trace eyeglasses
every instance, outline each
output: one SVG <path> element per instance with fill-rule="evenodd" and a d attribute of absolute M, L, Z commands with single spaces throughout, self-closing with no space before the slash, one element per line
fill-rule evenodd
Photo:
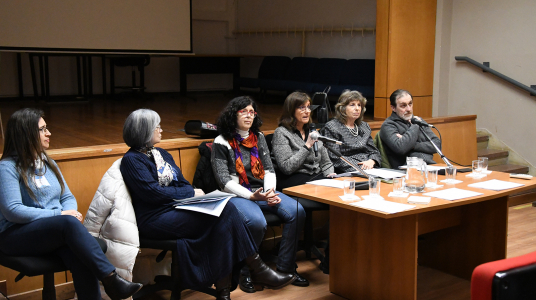
<path fill-rule="evenodd" d="M 239 110 L 237 113 L 242 116 L 247 116 L 251 115 L 255 118 L 257 116 L 257 112 L 253 111 Z"/>
<path fill-rule="evenodd" d="M 311 111 L 311 107 L 309 104 L 308 106 L 302 105 L 304 106 L 299 106 L 298 109 L 303 112 L 307 110 Z"/>
<path fill-rule="evenodd" d="M 157 131 L 162 131 L 161 125 L 157 125 L 155 129 Z"/>
<path fill-rule="evenodd" d="M 45 126 L 41 127 L 38 129 L 42 134 L 43 132 L 43 134 L 47 132 L 47 131 L 50 132 L 48 128 Z"/>

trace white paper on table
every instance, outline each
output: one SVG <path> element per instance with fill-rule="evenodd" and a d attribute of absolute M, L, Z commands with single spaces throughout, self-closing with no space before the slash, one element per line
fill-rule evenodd
<path fill-rule="evenodd" d="M 431 197 L 415 196 L 410 196 L 408 199 L 408 203 L 417 204 L 429 204 Z"/>
<path fill-rule="evenodd" d="M 380 211 L 388 213 L 396 213 L 411 209 L 417 206 L 411 205 L 398 203 L 389 201 L 374 199 L 366 199 L 359 202 L 350 203 L 349 205 L 369 209 Z"/>
<path fill-rule="evenodd" d="M 340 198 L 340 199 L 344 201 L 348 201 L 361 200 L 357 195 L 342 195 L 338 197 Z"/>
<path fill-rule="evenodd" d="M 464 181 L 453 179 L 446 179 L 439 181 L 447 184 L 456 184 L 461 183 Z"/>
<path fill-rule="evenodd" d="M 229 197 L 222 200 L 214 202 L 202 203 L 191 204 L 187 205 L 175 206 L 176 209 L 195 211 L 198 212 L 219 217 L 224 208 L 231 197 Z"/>
<path fill-rule="evenodd" d="M 362 195 L 363 199 L 368 200 L 385 200 L 382 196 L 378 195 Z"/>
<path fill-rule="evenodd" d="M 382 169 L 370 169 L 368 170 L 363 170 L 369 175 L 371 175 L 379 177 L 386 179 L 389 179 L 401 177 L 405 176 L 405 174 L 400 172 L 393 171 Z M 351 173 L 357 173 L 357 171 L 353 172 Z"/>
<path fill-rule="evenodd" d="M 476 179 L 478 179 L 483 178 L 487 176 L 487 174 L 479 173 L 481 174 L 477 173 L 470 173 L 466 175 L 466 177 L 470 177 Z"/>
<path fill-rule="evenodd" d="M 491 170 L 487 170 L 485 171 L 481 171 L 481 173 L 488 175 L 492 173 L 492 171 Z"/>
<path fill-rule="evenodd" d="M 483 195 L 482 193 L 466 190 L 455 188 L 449 188 L 451 189 L 446 189 L 438 191 L 431 192 L 425 193 L 422 195 L 427 196 L 439 198 L 450 201 L 455 200 Z"/>
<path fill-rule="evenodd" d="M 524 186 L 524 184 L 517 183 L 505 181 L 494 179 L 486 181 L 470 184 L 467 186 L 472 187 L 485 189 L 498 191 L 508 189 Z"/>
<path fill-rule="evenodd" d="M 409 193 L 405 192 L 400 193 L 394 192 L 390 192 L 388 195 L 388 197 L 395 197 L 404 198 L 408 197 Z"/>
<path fill-rule="evenodd" d="M 344 187 L 344 181 L 340 180 L 330 179 L 321 179 L 319 180 L 318 180 L 307 182 L 307 184 L 311 184 L 316 185 L 330 187 L 339 188 L 343 189 Z"/>

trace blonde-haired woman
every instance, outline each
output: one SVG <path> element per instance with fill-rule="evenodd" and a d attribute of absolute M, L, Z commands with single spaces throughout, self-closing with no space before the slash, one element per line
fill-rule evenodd
<path fill-rule="evenodd" d="M 360 92 L 346 90 L 341 95 L 335 107 L 335 118 L 327 123 L 321 131 L 322 135 L 335 139 L 344 143 L 343 145 L 330 145 L 333 149 L 338 151 L 350 161 L 354 164 L 359 165 L 366 170 L 381 166 L 381 156 L 372 139 L 370 126 L 363 120 L 365 110 L 365 106 L 367 101 Z M 329 156 L 335 167 L 336 173 L 344 173 L 356 170 L 329 151 Z"/>

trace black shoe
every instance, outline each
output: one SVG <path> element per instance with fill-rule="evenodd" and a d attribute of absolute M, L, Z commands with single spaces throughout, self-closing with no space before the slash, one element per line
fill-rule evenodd
<path fill-rule="evenodd" d="M 112 275 L 108 276 L 101 280 L 105 291 L 108 296 L 113 300 L 119 300 L 129 298 L 141 289 L 143 285 L 138 283 L 135 283 L 125 280 L 114 271 Z"/>
<path fill-rule="evenodd" d="M 239 286 L 241 290 L 247 293 L 255 293 L 256 291 L 252 282 L 250 276 L 247 276 L 241 275 L 239 281 Z"/>
<path fill-rule="evenodd" d="M 296 271 L 292 274 L 294 274 L 296 278 L 294 282 L 292 282 L 292 286 L 293 285 L 301 287 L 306 287 L 310 285 L 309 281 L 297 273 L 297 271 Z M 278 269 L 279 272 L 287 273 L 282 271 L 281 271 Z"/>
<path fill-rule="evenodd" d="M 309 281 L 300 275 L 296 272 L 295 271 L 296 279 L 292 284 L 293 285 L 301 287 L 306 287 L 310 285 Z"/>

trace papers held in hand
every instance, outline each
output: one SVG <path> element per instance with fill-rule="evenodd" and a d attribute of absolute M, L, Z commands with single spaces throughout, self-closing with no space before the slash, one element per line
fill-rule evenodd
<path fill-rule="evenodd" d="M 236 195 L 219 191 L 216 190 L 210 193 L 200 196 L 177 200 L 175 206 L 176 209 L 196 211 L 198 212 L 216 216 L 219 217 L 225 206 L 230 198 L 236 197 Z"/>

